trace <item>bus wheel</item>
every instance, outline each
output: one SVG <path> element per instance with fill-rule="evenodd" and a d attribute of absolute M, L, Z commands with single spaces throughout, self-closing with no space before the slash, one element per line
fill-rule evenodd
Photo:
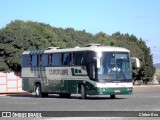
<path fill-rule="evenodd" d="M 81 99 L 86 99 L 86 90 L 84 85 L 82 83 L 81 85 Z"/>
<path fill-rule="evenodd" d="M 40 84 L 36 84 L 36 89 L 35 90 L 37 98 L 38 97 L 42 97 L 41 87 Z"/>
<path fill-rule="evenodd" d="M 115 99 L 115 95 L 110 95 L 110 99 Z"/>

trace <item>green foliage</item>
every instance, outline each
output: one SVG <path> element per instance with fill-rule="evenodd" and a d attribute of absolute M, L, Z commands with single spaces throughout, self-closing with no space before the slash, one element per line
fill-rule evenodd
<path fill-rule="evenodd" d="M 119 32 L 112 34 L 112 36 L 107 35 L 106 33 L 100 32 L 94 35 L 93 35 L 89 33 L 85 32 L 85 30 L 81 31 L 77 31 L 72 28 L 63 29 L 61 28 L 57 28 L 50 26 L 51 25 L 41 23 L 29 21 L 23 22 L 25 21 L 15 20 L 17 21 L 13 21 L 4 28 L 0 29 L 0 70 L 3 71 L 7 71 L 11 70 L 16 71 L 20 71 L 21 69 L 21 56 L 23 51 L 30 50 L 38 50 L 45 49 L 50 46 L 58 46 L 62 48 L 79 46 L 83 46 L 89 43 L 98 43 L 102 45 L 109 46 L 115 46 L 124 47 L 130 50 L 131 51 L 131 55 L 140 59 L 141 63 L 141 68 L 137 69 L 133 67 L 133 76 L 134 80 L 138 80 L 142 79 L 144 82 L 148 81 L 152 78 L 155 71 L 155 69 L 153 66 L 152 55 L 150 54 L 150 50 L 142 39 L 137 39 L 136 36 L 127 34 L 122 34 Z"/>
<path fill-rule="evenodd" d="M 145 42 L 140 38 L 139 41 L 134 35 L 124 34 L 124 35 L 119 32 L 115 33 L 111 36 L 116 40 L 115 45 L 115 46 L 124 47 L 130 50 L 133 57 L 138 57 L 141 62 L 141 67 L 139 68 L 134 68 L 133 66 L 133 77 L 134 81 L 137 80 L 141 80 L 145 83 L 146 83 L 152 79 L 155 72 L 155 67 L 153 65 L 153 58 L 150 52 L 150 48 L 147 47 Z"/>

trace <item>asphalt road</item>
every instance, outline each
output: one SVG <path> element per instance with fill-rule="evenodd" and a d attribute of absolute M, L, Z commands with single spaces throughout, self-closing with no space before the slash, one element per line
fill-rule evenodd
<path fill-rule="evenodd" d="M 160 86 L 149 86 L 145 87 L 134 87 L 134 91 L 132 95 L 122 95 L 116 96 L 116 99 L 110 99 L 109 96 L 87 96 L 89 97 L 85 100 L 81 100 L 79 95 L 72 95 L 71 98 L 61 98 L 57 95 L 51 95 L 50 94 L 48 98 L 37 98 L 33 95 L 29 94 L 23 94 L 17 95 L 13 94 L 7 95 L 0 95 L 0 111 L 160 111 Z"/>

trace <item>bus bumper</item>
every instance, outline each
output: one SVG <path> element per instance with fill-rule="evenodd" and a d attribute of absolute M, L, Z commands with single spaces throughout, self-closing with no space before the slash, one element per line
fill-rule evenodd
<path fill-rule="evenodd" d="M 132 94 L 133 88 L 131 87 L 127 87 L 123 88 L 94 88 L 96 89 L 89 92 L 88 91 L 88 95 L 123 95 Z"/>

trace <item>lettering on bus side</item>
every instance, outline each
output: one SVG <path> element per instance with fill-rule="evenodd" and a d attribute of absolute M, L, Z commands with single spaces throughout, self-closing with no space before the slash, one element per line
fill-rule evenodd
<path fill-rule="evenodd" d="M 68 75 L 68 69 L 50 69 L 49 71 L 49 75 Z"/>

